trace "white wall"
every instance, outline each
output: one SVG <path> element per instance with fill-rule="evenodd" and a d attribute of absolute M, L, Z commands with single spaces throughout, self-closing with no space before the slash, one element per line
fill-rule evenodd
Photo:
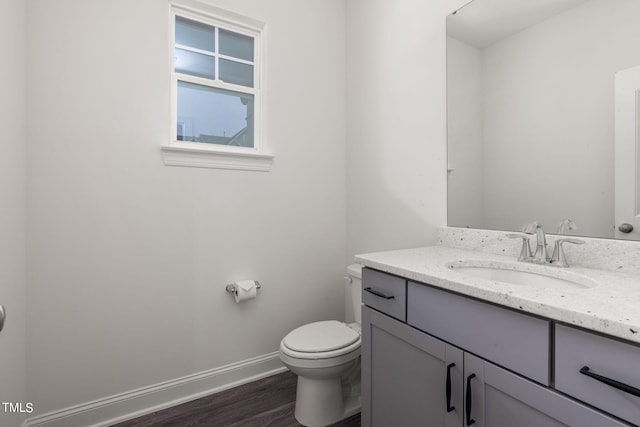
<path fill-rule="evenodd" d="M 26 58 L 25 54 L 26 42 L 26 5 L 23 0 L 3 0 L 0 4 L 2 11 L 0 15 L 0 52 L 2 56 L 2 66 L 0 70 L 0 147 L 2 151 L 0 158 L 0 196 L 3 206 L 0 210 L 0 304 L 4 305 L 7 313 L 5 326 L 0 335 L 0 402 L 26 403 L 26 364 L 25 307 L 26 265 L 25 240 L 26 224 L 25 220 L 26 206 L 25 190 L 26 180 L 26 147 L 27 139 L 26 116 Z M 18 426 L 25 414 L 11 414 L 4 411 L 4 407 L 0 407 L 0 426 Z"/>
<path fill-rule="evenodd" d="M 267 143 L 277 158 L 270 174 L 164 167 L 158 149 L 168 135 L 167 3 L 152 0 L 128 1 L 31 0 L 29 16 L 29 116 L 31 121 L 29 183 L 29 395 L 42 413 L 277 350 L 278 340 L 293 327 L 312 320 L 341 316 L 344 266 L 354 253 L 435 243 L 437 228 L 446 224 L 445 16 L 467 0 L 402 1 L 352 0 L 345 1 L 309 0 L 216 0 L 214 4 L 267 22 L 269 50 L 267 69 Z M 226 282 L 243 277 L 255 277 L 265 284 L 260 298 L 239 307 L 222 291 Z M 245 338 L 234 338 L 230 330 L 244 331 Z"/>
<path fill-rule="evenodd" d="M 446 224 L 446 196 L 445 17 L 463 4 L 466 0 L 408 0 L 398 1 L 376 0 L 348 0 L 348 148 L 347 186 L 349 198 L 347 208 L 348 254 L 427 245 L 436 242 L 437 228 Z"/>
<path fill-rule="evenodd" d="M 486 102 L 484 128 L 485 149 L 486 228 L 518 229 L 529 220 L 538 220 L 549 230 L 553 230 L 563 217 L 573 218 L 579 226 L 579 235 L 613 236 L 614 214 L 614 76 L 616 71 L 640 64 L 640 52 L 637 48 L 640 32 L 636 17 L 640 14 L 640 2 L 633 0 L 593 0 L 533 27 L 525 30 L 486 49 L 483 54 L 483 71 Z"/>
<path fill-rule="evenodd" d="M 29 4 L 29 90 L 30 149 L 29 186 L 28 393 L 39 414 L 276 351 L 281 338 L 293 328 L 309 321 L 343 317 L 343 278 L 346 264 L 345 183 L 346 86 L 345 5 L 344 0 L 216 0 L 209 3 L 267 22 L 266 105 L 266 144 L 276 158 L 271 173 L 168 167 L 162 164 L 160 149 L 169 136 L 168 2 L 153 0 L 32 0 Z M 223 287 L 232 280 L 255 277 L 264 285 L 257 300 L 236 306 Z"/>

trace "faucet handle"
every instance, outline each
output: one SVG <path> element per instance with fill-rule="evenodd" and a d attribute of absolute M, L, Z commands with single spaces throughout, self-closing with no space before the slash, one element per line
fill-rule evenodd
<path fill-rule="evenodd" d="M 511 238 L 518 238 L 522 239 L 522 245 L 519 257 L 518 258 L 519 261 L 522 261 L 531 257 L 530 236 L 526 234 L 511 233 L 506 235 L 506 237 Z"/>
<path fill-rule="evenodd" d="M 568 267 L 568 263 L 567 263 L 563 248 L 563 243 L 580 244 L 585 244 L 586 242 L 582 240 L 571 238 L 562 238 L 555 241 L 553 254 L 551 259 L 551 263 L 560 267 Z"/>
<path fill-rule="evenodd" d="M 565 230 L 572 231 L 577 230 L 578 228 L 577 224 L 573 220 L 569 219 L 564 219 L 557 225 L 557 229 L 556 234 L 565 234 Z"/>
<path fill-rule="evenodd" d="M 536 233 L 537 228 L 540 227 L 537 221 L 533 221 L 533 222 L 525 224 L 522 229 L 522 232 L 528 234 L 532 234 Z"/>

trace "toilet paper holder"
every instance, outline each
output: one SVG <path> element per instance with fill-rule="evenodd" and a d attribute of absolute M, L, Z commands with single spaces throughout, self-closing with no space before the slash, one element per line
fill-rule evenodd
<path fill-rule="evenodd" d="M 236 284 L 234 283 L 226 285 L 226 291 L 229 293 L 233 294 L 234 296 L 238 294 L 238 289 Z M 256 289 L 260 289 L 261 287 L 260 283 L 256 280 L 254 281 Z"/>

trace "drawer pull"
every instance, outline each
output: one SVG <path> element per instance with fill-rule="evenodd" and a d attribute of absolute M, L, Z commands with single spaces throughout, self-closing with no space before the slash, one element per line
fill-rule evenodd
<path fill-rule="evenodd" d="M 455 408 L 454 406 L 451 406 L 451 370 L 455 365 L 455 363 L 452 363 L 447 366 L 446 383 L 446 405 L 447 413 L 449 413 L 456 409 Z"/>
<path fill-rule="evenodd" d="M 393 295 L 389 295 L 382 292 L 374 289 L 370 287 L 368 287 L 364 289 L 364 290 L 378 297 L 380 297 L 389 300 L 393 299 L 396 297 Z"/>
<path fill-rule="evenodd" d="M 467 385 L 465 402 L 466 410 L 466 426 L 470 426 L 475 423 L 475 420 L 471 418 L 472 403 L 471 380 L 477 376 L 474 374 L 472 374 L 467 377 Z"/>
<path fill-rule="evenodd" d="M 633 395 L 639 397 L 640 397 L 640 389 L 633 387 L 628 385 L 606 377 L 590 372 L 589 367 L 585 366 L 580 369 L 580 373 L 588 376 L 617 389 Z"/>

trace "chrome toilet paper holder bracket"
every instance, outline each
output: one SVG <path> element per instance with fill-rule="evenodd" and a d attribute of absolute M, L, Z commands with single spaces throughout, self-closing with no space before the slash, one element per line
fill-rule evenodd
<path fill-rule="evenodd" d="M 231 284 L 226 285 L 226 291 L 229 293 L 233 294 L 234 296 L 238 294 L 238 289 L 236 284 L 233 283 Z M 257 289 L 260 289 L 261 287 L 260 283 L 256 280 L 257 281 L 254 281 L 256 290 Z"/>

